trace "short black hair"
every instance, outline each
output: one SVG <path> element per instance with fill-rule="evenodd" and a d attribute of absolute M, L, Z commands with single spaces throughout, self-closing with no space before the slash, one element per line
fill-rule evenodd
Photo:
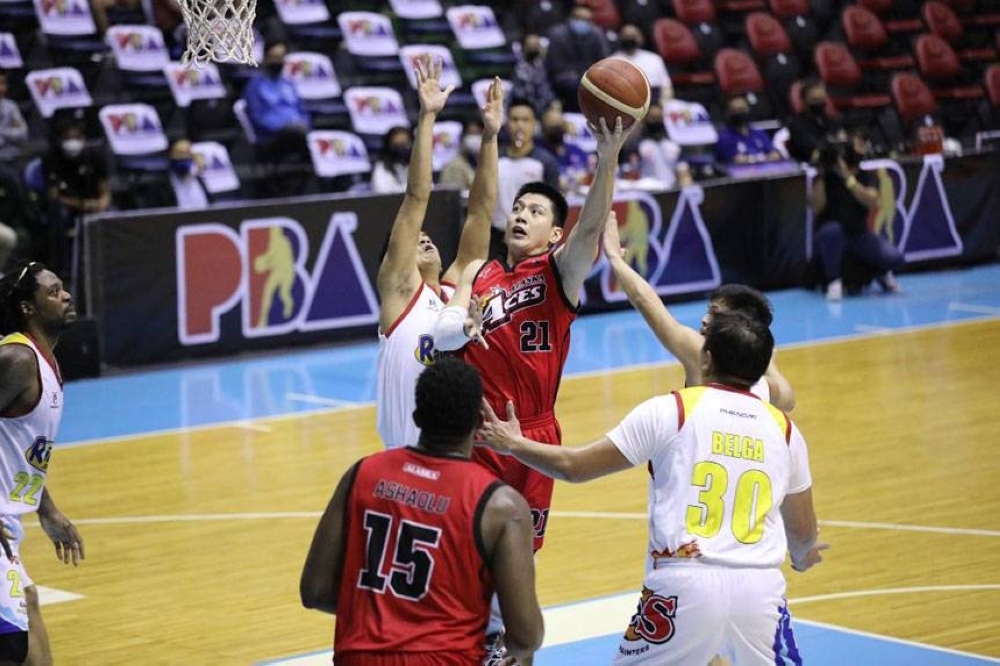
<path fill-rule="evenodd" d="M 416 407 L 413 414 L 414 423 L 423 430 L 420 437 L 421 446 L 434 450 L 453 450 L 479 426 L 483 392 L 482 382 L 478 373 L 474 368 L 456 357 L 439 355 L 433 364 L 421 373 L 416 383 Z"/>
<path fill-rule="evenodd" d="M 522 106 L 528 108 L 532 111 L 532 115 L 537 118 L 537 112 L 532 102 L 526 98 L 522 97 L 513 97 L 507 107 L 508 114 L 511 109 Z"/>
<path fill-rule="evenodd" d="M 47 270 L 45 265 L 39 262 L 26 262 L 22 261 L 14 265 L 11 269 L 0 281 L 0 336 L 24 330 L 27 323 L 24 312 L 20 306 L 22 301 L 33 302 L 39 287 L 37 276 L 40 272 Z"/>
<path fill-rule="evenodd" d="M 766 327 L 770 326 L 773 320 L 773 309 L 769 300 L 759 291 L 746 285 L 738 284 L 728 284 L 720 287 L 713 292 L 710 297 L 710 302 L 719 302 L 723 304 L 726 310 L 742 313 L 758 321 Z"/>
<path fill-rule="evenodd" d="M 769 328 L 759 321 L 741 312 L 733 311 L 714 314 L 706 327 L 704 349 L 711 354 L 714 373 L 721 376 L 742 380 L 751 385 L 757 382 L 767 369 L 773 353 L 774 340 Z"/>
<path fill-rule="evenodd" d="M 562 228 L 566 221 L 568 214 L 568 204 L 563 194 L 556 188 L 542 181 L 534 181 L 522 185 L 518 191 L 515 198 L 515 202 L 526 194 L 538 194 L 547 198 L 551 202 L 554 215 L 554 226 Z"/>

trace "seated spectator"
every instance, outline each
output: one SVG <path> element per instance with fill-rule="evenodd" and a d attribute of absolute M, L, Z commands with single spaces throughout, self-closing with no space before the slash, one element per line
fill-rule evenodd
<path fill-rule="evenodd" d="M 530 101 L 534 108 L 536 116 L 540 116 L 552 103 L 556 98 L 549 81 L 540 37 L 536 34 L 526 34 L 522 41 L 512 77 L 510 99 L 525 99 Z"/>
<path fill-rule="evenodd" d="M 311 163 L 306 137 L 311 127 L 310 118 L 292 82 L 282 75 L 284 60 L 288 48 L 284 42 L 274 42 L 267 47 L 261 73 L 257 74 L 248 82 L 243 95 L 246 102 L 246 112 L 257 136 L 256 154 L 259 160 L 274 165 L 293 163 L 302 165 Z M 299 173 L 288 176 L 270 179 L 270 194 L 275 195 L 301 192 L 305 184 Z"/>
<path fill-rule="evenodd" d="M 412 149 L 412 136 L 410 130 L 401 126 L 390 128 L 384 137 L 382 154 L 373 167 L 371 178 L 371 185 L 373 193 L 400 193 L 406 191 L 408 166 Z"/>
<path fill-rule="evenodd" d="M 817 160 L 820 148 L 837 135 L 842 135 L 842 126 L 839 120 L 827 114 L 827 91 L 822 81 L 818 79 L 809 79 L 802 84 L 800 93 L 804 111 L 791 117 L 788 123 L 789 139 L 786 145 L 790 156 L 796 161 L 812 163 Z"/>
<path fill-rule="evenodd" d="M 206 208 L 210 202 L 209 197 L 198 178 L 198 174 L 190 141 L 186 139 L 178 139 L 172 143 L 168 154 L 169 160 L 168 172 L 165 178 L 158 181 L 140 198 L 143 207 L 155 208 L 164 207 L 175 207 L 185 210 L 197 210 Z"/>
<path fill-rule="evenodd" d="M 642 32 L 637 26 L 626 24 L 619 30 L 619 49 L 612 56 L 627 60 L 633 64 L 645 74 L 649 83 L 653 100 L 659 100 L 660 104 L 665 104 L 673 98 L 673 86 L 663 60 L 659 54 L 642 48 L 645 40 Z"/>
<path fill-rule="evenodd" d="M 872 232 L 867 224 L 871 213 L 879 208 L 880 196 L 874 174 L 860 170 L 859 164 L 867 155 L 867 143 L 863 136 L 855 135 L 844 144 L 826 144 L 818 149 L 819 153 L 814 165 L 819 173 L 813 183 L 809 204 L 813 207 L 815 231 L 814 247 L 824 275 L 826 298 L 831 301 L 840 301 L 845 290 L 843 276 L 844 260 L 847 255 L 860 266 L 865 275 L 854 286 L 859 290 L 874 277 L 886 292 L 896 292 L 899 288 L 892 271 L 904 263 L 901 252 L 883 237 Z"/>
<path fill-rule="evenodd" d="M 642 123 L 642 127 L 638 128 L 639 136 L 637 152 L 639 161 L 638 170 L 639 178 L 658 182 L 663 189 L 670 189 L 688 182 L 678 182 L 678 169 L 680 165 L 681 147 L 668 138 L 665 125 L 663 108 L 658 104 L 651 104 L 646 117 Z"/>
<path fill-rule="evenodd" d="M 3 200 L 21 199 L 21 187 L 16 165 L 27 138 L 27 125 L 15 102 L 7 98 L 8 90 L 8 80 L 6 71 L 0 69 L 0 184 L 3 188 Z M 2 273 L 10 254 L 17 245 L 17 233 L 0 219 L 0 273 Z"/>
<path fill-rule="evenodd" d="M 750 126 L 749 102 L 741 95 L 730 97 L 726 106 L 726 124 L 719 130 L 719 137 L 715 150 L 717 160 L 724 164 L 747 164 L 783 160 L 781 154 L 775 149 L 769 136 L 764 132 Z"/>
<path fill-rule="evenodd" d="M 475 172 L 475 167 L 482 143 L 483 127 L 482 121 L 478 118 L 467 120 L 464 126 L 459 150 L 455 157 L 444 166 L 441 172 L 439 180 L 441 185 L 453 187 L 466 191 L 471 188 Z"/>
<path fill-rule="evenodd" d="M 521 186 L 531 181 L 543 181 L 555 188 L 559 188 L 559 167 L 557 159 L 549 152 L 535 143 L 536 119 L 533 106 L 528 100 L 515 99 L 508 105 L 506 126 L 507 144 L 501 148 L 498 166 L 498 196 L 492 219 L 490 257 L 506 257 L 504 238 L 507 216 Z"/>
<path fill-rule="evenodd" d="M 553 26 L 548 33 L 549 43 L 545 62 L 549 80 L 557 96 L 563 103 L 564 109 L 570 111 L 579 111 L 577 92 L 579 82 L 586 70 L 594 63 L 608 56 L 610 49 L 603 33 L 592 21 L 593 12 L 590 7 L 578 3 L 573 8 L 567 21 Z"/>
<path fill-rule="evenodd" d="M 73 239 L 76 223 L 85 215 L 107 211 L 111 205 L 111 192 L 108 180 L 108 166 L 103 152 L 87 147 L 83 126 L 75 118 L 67 117 L 57 121 L 53 140 L 48 153 L 43 158 L 42 166 L 48 186 L 48 199 L 46 203 L 46 213 L 49 232 L 48 256 L 45 261 L 58 275 L 70 275 L 73 250 Z"/>
<path fill-rule="evenodd" d="M 559 167 L 560 181 L 559 186 L 562 192 L 567 193 L 577 192 L 582 185 L 586 184 L 590 174 L 590 158 L 586 152 L 577 145 L 567 143 L 565 139 L 567 126 L 560 104 L 553 104 L 542 116 L 542 129 L 543 147 L 556 157 Z"/>

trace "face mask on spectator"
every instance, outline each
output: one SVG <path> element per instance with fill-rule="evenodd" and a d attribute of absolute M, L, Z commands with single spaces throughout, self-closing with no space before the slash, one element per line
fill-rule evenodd
<path fill-rule="evenodd" d="M 565 132 L 563 128 L 558 126 L 543 129 L 543 135 L 547 143 L 554 145 L 560 145 L 564 142 L 565 136 Z"/>
<path fill-rule="evenodd" d="M 749 112 L 743 111 L 730 113 L 728 117 L 730 125 L 734 127 L 743 127 L 749 124 L 750 115 Z"/>
<path fill-rule="evenodd" d="M 191 174 L 194 160 L 182 158 L 180 159 L 176 159 L 170 160 L 170 168 L 174 174 L 180 177 L 183 177 Z"/>
<path fill-rule="evenodd" d="M 74 158 L 80 155 L 83 151 L 85 147 L 85 143 L 83 139 L 67 139 L 61 142 L 61 146 L 62 150 L 67 157 Z"/>
<path fill-rule="evenodd" d="M 463 137 L 462 144 L 463 149 L 467 155 L 477 156 L 480 151 L 482 143 L 482 135 L 467 135 Z"/>
<path fill-rule="evenodd" d="M 620 45 L 623 51 L 630 53 L 638 49 L 639 45 L 638 40 L 633 37 L 626 38 L 622 38 L 620 41 Z"/>
<path fill-rule="evenodd" d="M 647 125 L 647 135 L 651 138 L 658 140 L 664 138 L 666 134 L 665 128 L 661 121 L 658 123 L 652 123 Z"/>
<path fill-rule="evenodd" d="M 265 69 L 268 75 L 275 78 L 281 75 L 283 68 L 283 62 L 270 62 L 265 64 Z"/>
<path fill-rule="evenodd" d="M 825 115 L 826 107 L 826 101 L 819 101 L 808 104 L 808 108 L 811 114 L 818 117 L 821 117 Z"/>
<path fill-rule="evenodd" d="M 572 32 L 577 35 L 584 35 L 588 33 L 590 29 L 590 23 L 587 19 L 574 18 L 569 20 L 569 26 Z"/>
<path fill-rule="evenodd" d="M 395 145 L 389 147 L 388 153 L 392 161 L 403 164 L 408 163 L 411 155 L 411 147 L 404 145 Z"/>

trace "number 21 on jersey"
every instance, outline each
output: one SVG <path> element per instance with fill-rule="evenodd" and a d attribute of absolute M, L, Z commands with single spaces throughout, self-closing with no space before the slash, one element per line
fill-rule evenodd
<path fill-rule="evenodd" d="M 763 535 L 764 519 L 772 507 L 772 487 L 770 478 L 761 470 L 751 469 L 743 473 L 737 481 L 733 505 L 728 511 L 724 501 L 729 482 L 727 469 L 721 464 L 710 461 L 702 461 L 693 466 L 691 484 L 702 489 L 698 495 L 698 505 L 688 505 L 686 513 L 686 527 L 691 534 L 707 538 L 715 537 L 719 532 L 728 513 L 733 536 L 742 544 L 753 544 L 759 542 Z"/>

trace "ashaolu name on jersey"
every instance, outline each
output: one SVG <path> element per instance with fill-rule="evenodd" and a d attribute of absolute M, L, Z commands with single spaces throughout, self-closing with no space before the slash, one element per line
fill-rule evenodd
<path fill-rule="evenodd" d="M 490 295 L 483 297 L 482 303 L 483 313 L 483 320 L 482 329 L 485 334 L 509 322 L 514 312 L 545 302 L 547 284 L 543 275 L 532 275 L 514 284 L 509 293 L 501 287 L 493 287 Z"/>

